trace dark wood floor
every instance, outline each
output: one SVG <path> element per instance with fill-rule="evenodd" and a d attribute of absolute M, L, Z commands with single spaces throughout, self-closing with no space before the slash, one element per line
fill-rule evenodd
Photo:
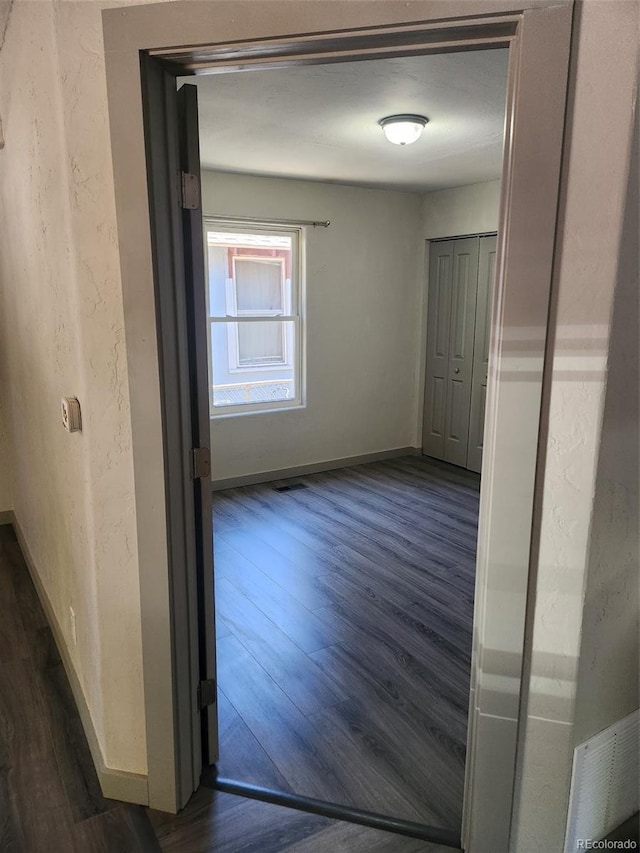
<path fill-rule="evenodd" d="M 324 853 L 328 850 L 361 853 L 447 853 L 448 848 L 200 788 L 180 814 L 173 816 L 103 798 L 64 669 L 11 527 L 0 525 L 0 852 L 5 853 L 154 853 L 162 850 L 177 853 L 279 853 L 286 850 L 301 853 Z"/>
<path fill-rule="evenodd" d="M 227 551 L 226 570 L 219 559 L 221 676 L 227 695 L 221 695 L 222 773 L 239 776 L 233 768 L 251 767 L 252 780 L 333 799 L 356 798 L 357 804 L 420 819 L 450 825 L 460 808 L 444 804 L 454 791 L 459 795 L 466 708 L 467 644 L 454 627 L 471 606 L 471 593 L 461 582 L 463 560 L 446 558 L 443 539 L 434 536 L 430 552 L 421 554 L 421 532 L 414 522 L 416 507 L 436 533 L 453 524 L 473 528 L 474 491 L 464 477 L 443 469 L 417 484 L 415 461 L 389 463 L 388 507 L 374 538 L 372 494 L 380 470 L 368 466 L 346 472 L 341 485 L 336 475 L 311 476 L 308 489 L 277 494 L 268 487 L 239 490 L 245 502 L 231 511 L 230 494 L 219 495 L 218 506 L 219 552 Z M 170 816 L 103 798 L 62 664 L 11 527 L 0 525 L 0 850 L 10 853 L 129 853 L 162 850 L 178 853 L 324 853 L 328 850 L 369 853 L 445 853 L 449 848 L 200 788 L 179 816 Z M 417 726 L 429 748 L 406 763 L 396 751 L 398 733 L 414 738 Z M 458 661 L 447 676 L 437 672 L 444 651 Z M 237 531 L 253 518 L 253 534 L 244 545 L 237 541 Z M 403 576 L 393 555 L 398 551 L 414 570 Z M 430 565 L 438 582 L 426 594 L 424 572 Z M 267 563 L 248 551 L 250 540 L 269 556 Z M 380 555 L 384 555 L 386 584 L 374 569 Z M 443 512 L 437 496 L 451 495 L 451 508 Z M 349 509 L 343 504 L 346 493 L 358 495 Z M 231 703 L 245 697 L 242 717 Z M 449 771 L 437 776 L 451 756 L 457 757 Z M 319 513 L 308 514 L 311 500 L 318 500 Z M 374 758 L 358 783 L 358 769 Z M 413 495 L 406 510 L 399 510 L 408 493 Z M 437 715 L 445 715 L 450 722 L 443 728 Z M 433 798 L 438 787 L 447 792 L 445 797 Z M 254 620 L 243 620 L 248 607 Z"/>
<path fill-rule="evenodd" d="M 214 520 L 221 754 L 218 770 L 220 775 L 455 830 L 460 829 L 467 720 L 479 480 L 475 474 L 421 457 L 406 458 L 302 477 L 303 488 L 277 492 L 272 483 L 217 492 L 214 502 Z"/>
<path fill-rule="evenodd" d="M 453 853 L 451 848 L 320 816 L 200 788 L 182 813 L 174 816 L 152 812 L 151 817 L 163 852 L 170 853 L 391 853 Z"/>
<path fill-rule="evenodd" d="M 52 636 L 12 530 L 9 526 L 0 526 L 0 850 L 4 853 L 59 853 L 68 851 L 106 853 L 130 853 L 160 849 L 143 808 L 104 799 L 101 794 L 84 734 L 65 673 Z"/>
<path fill-rule="evenodd" d="M 161 850 L 171 853 L 336 853 L 448 853 L 449 848 L 200 788 L 178 816 L 167 815 L 102 798 L 70 688 L 51 634 L 11 528 L 0 525 L 0 851 L 8 853 L 143 853 Z M 257 742 L 237 715 L 223 713 L 223 743 L 237 747 L 237 754 L 245 762 L 247 748 Z M 638 839 L 637 817 L 609 837 L 617 840 Z M 273 761 L 260 770 L 266 780 L 273 771 Z"/>

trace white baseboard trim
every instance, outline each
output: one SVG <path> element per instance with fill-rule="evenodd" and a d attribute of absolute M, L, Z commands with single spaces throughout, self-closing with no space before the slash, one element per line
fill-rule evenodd
<path fill-rule="evenodd" d="M 13 511 L 10 510 L 6 511 L 0 511 L 0 526 L 4 525 L 8 525 L 13 523 Z"/>
<path fill-rule="evenodd" d="M 289 479 L 305 475 L 360 465 L 405 456 L 422 456 L 422 449 L 414 447 L 403 447 L 394 449 L 338 459 L 295 466 L 269 471 L 216 480 L 212 480 L 212 491 L 216 491 L 243 486 Z"/>
<path fill-rule="evenodd" d="M 24 558 L 51 630 L 68 679 L 87 740 L 103 796 L 107 798 L 143 805 L 149 805 L 148 776 L 107 767 L 104 761 L 92 718 L 78 677 L 48 595 L 41 581 L 20 526 L 13 512 L 10 512 L 10 518 Z"/>

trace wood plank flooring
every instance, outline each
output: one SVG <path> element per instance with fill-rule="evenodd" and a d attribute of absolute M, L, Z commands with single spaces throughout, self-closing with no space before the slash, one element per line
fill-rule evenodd
<path fill-rule="evenodd" d="M 151 853 L 162 850 L 174 853 L 279 853 L 290 850 L 300 853 L 324 853 L 328 850 L 356 853 L 446 853 L 447 848 L 201 788 L 179 815 L 169 815 L 103 798 L 71 691 L 50 631 L 11 527 L 0 526 L 0 850 L 4 853 Z M 239 717 L 223 712 L 223 738 L 236 755 L 250 757 L 265 778 L 278 787 L 286 784 L 267 757 L 261 767 L 256 740 Z"/>
<path fill-rule="evenodd" d="M 464 539 L 474 540 L 476 484 L 462 473 L 413 459 L 307 478 L 308 489 L 279 494 L 266 487 L 253 487 L 218 496 L 216 524 L 221 679 L 226 691 L 220 695 L 221 774 L 450 826 L 460 810 L 448 803 L 458 796 L 466 719 L 467 639 L 459 627 L 470 613 L 472 561 Z M 0 525 L 0 850 L 10 853 L 131 853 L 160 850 L 176 853 L 326 853 L 327 849 L 354 853 L 445 853 L 450 848 L 200 788 L 179 815 L 167 815 L 103 798 L 60 657 L 11 528 Z M 456 537 L 456 559 L 449 556 L 441 532 L 459 525 L 464 534 Z M 410 757 L 397 743 L 403 739 L 424 745 Z M 420 530 L 436 524 L 435 536 L 426 551 Z M 375 508 L 381 476 L 387 480 L 381 514 Z M 443 656 L 453 654 L 453 668 L 442 667 Z M 415 515 L 429 516 L 417 527 Z"/>
<path fill-rule="evenodd" d="M 128 853 L 161 849 L 143 808 L 108 800 L 102 797 L 78 713 L 57 649 L 11 528 L 0 525 L 0 849 L 5 853 L 54 853 L 65 852 Z"/>
<path fill-rule="evenodd" d="M 409 457 L 298 478 L 305 488 L 278 493 L 272 483 L 226 490 L 214 494 L 214 527 L 221 753 L 219 775 L 455 830 L 460 829 L 466 736 L 479 486 L 478 475 L 422 457 Z"/>
<path fill-rule="evenodd" d="M 151 818 L 163 850 L 167 853 L 329 853 L 432 853 L 452 853 L 452 849 L 418 840 L 349 823 L 218 792 L 200 788 L 182 813 L 174 816 L 151 812 Z"/>

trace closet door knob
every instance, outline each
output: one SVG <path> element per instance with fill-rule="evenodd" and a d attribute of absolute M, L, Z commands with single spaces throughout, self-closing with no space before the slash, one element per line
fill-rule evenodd
<path fill-rule="evenodd" d="M 454 374 L 459 374 L 460 370 L 460 368 L 456 367 L 454 371 L 456 373 Z"/>

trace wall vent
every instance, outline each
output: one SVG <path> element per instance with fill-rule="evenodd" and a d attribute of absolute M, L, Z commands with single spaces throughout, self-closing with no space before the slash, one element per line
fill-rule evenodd
<path fill-rule="evenodd" d="M 565 853 L 584 850 L 586 840 L 601 840 L 639 810 L 638 793 L 640 741 L 640 709 L 594 736 L 574 750 L 572 777 L 565 849 Z"/>

